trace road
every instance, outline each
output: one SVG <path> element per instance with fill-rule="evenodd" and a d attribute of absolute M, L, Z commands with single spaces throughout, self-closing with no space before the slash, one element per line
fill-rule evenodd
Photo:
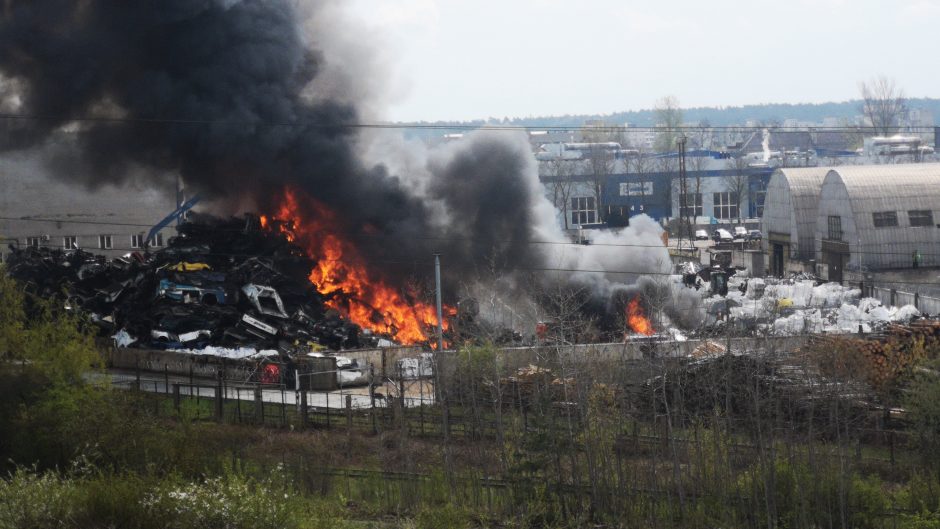
<path fill-rule="evenodd" d="M 175 384 L 179 384 L 181 394 L 185 396 L 197 396 L 201 398 L 214 398 L 216 389 L 216 381 L 209 379 L 194 379 L 191 385 L 189 377 L 169 375 L 166 380 L 162 373 L 140 372 L 140 389 L 144 392 L 171 395 Z M 368 395 L 368 387 L 353 387 L 327 392 L 307 391 L 307 406 L 318 408 L 345 409 L 347 396 L 351 397 L 351 404 L 353 409 L 364 409 L 372 407 L 372 398 Z M 422 402 L 429 405 L 434 403 L 433 386 L 430 381 L 405 381 L 405 407 L 419 407 Z M 265 402 L 296 406 L 301 398 L 299 392 L 292 389 L 273 386 L 263 386 L 261 398 Z M 135 373 L 122 370 L 112 370 L 102 374 L 96 373 L 85 376 L 89 381 L 102 381 L 109 380 L 113 387 L 124 389 L 132 389 L 137 379 Z M 224 399 L 229 400 L 254 401 L 255 386 L 241 385 L 225 385 L 224 390 Z M 376 389 L 375 407 L 387 407 L 386 395 L 396 396 L 399 392 L 391 383 Z"/>

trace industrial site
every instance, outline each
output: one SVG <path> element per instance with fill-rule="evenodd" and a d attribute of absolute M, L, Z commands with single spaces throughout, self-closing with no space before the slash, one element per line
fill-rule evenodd
<path fill-rule="evenodd" d="M 725 87 L 743 107 L 707 97 L 686 79 L 670 78 L 654 99 L 621 112 L 591 85 L 598 109 L 573 96 L 541 118 L 526 105 L 556 99 L 557 82 L 543 81 L 520 96 L 509 81 L 489 102 L 498 113 L 504 95 L 524 117 L 443 119 L 390 117 L 410 106 L 398 76 L 422 76 L 415 44 L 429 38 L 448 46 L 479 13 L 449 3 L 214 0 L 198 3 L 176 0 L 161 4 L 11 2 L 0 14 L 0 365 L 0 527 L 296 528 L 331 527 L 605 527 L 940 528 L 940 219 L 939 98 L 906 96 L 903 80 L 866 69 L 838 102 L 766 104 Z M 423 112 L 479 113 L 463 86 L 477 79 L 449 78 L 452 93 L 415 88 Z M 461 53 L 470 72 L 479 53 L 493 72 L 524 71 L 522 60 L 503 70 L 500 54 L 470 48 Z M 525 15 L 559 22 L 555 7 L 540 4 Z M 579 51 L 565 66 L 575 72 L 597 58 Z M 660 26 L 640 17 L 633 34 Z M 543 43 L 525 55 L 540 64 Z M 441 80 L 454 65 L 439 62 Z"/>

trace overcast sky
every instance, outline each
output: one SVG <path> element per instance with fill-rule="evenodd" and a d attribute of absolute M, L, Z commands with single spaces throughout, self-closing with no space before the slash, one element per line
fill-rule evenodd
<path fill-rule="evenodd" d="M 661 95 L 675 94 L 683 106 L 722 106 L 772 102 L 812 102 L 839 101 L 857 97 L 859 81 L 880 73 L 893 77 L 909 96 L 940 96 L 940 72 L 936 67 L 940 18 L 940 0 L 647 0 L 348 0 L 352 13 L 371 29 L 363 36 L 379 45 L 390 76 L 389 94 L 394 94 L 384 117 L 395 120 L 435 120 L 615 112 L 651 107 Z"/>

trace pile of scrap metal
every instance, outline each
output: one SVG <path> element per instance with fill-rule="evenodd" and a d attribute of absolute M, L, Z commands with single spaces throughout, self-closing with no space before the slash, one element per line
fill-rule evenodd
<path fill-rule="evenodd" d="M 323 306 L 323 299 L 306 277 L 315 264 L 280 232 L 262 229 L 257 217 L 248 215 L 227 220 L 208 218 L 178 226 L 179 235 L 169 240 L 167 247 L 145 254 L 134 252 L 112 261 L 81 250 L 38 248 L 13 249 L 7 264 L 8 273 L 23 284 L 27 291 L 44 298 L 62 297 L 67 309 L 84 311 L 100 329 L 103 336 L 116 336 L 119 345 L 166 349 L 200 349 L 209 346 L 234 348 L 275 349 L 286 353 L 294 350 L 333 349 L 372 346 L 377 339 Z"/>

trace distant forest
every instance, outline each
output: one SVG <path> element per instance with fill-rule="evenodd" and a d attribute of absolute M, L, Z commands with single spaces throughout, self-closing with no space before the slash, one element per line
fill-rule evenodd
<path fill-rule="evenodd" d="M 687 123 L 697 123 L 706 122 L 712 126 L 743 125 L 747 120 L 770 121 L 780 121 L 793 118 L 801 121 L 818 122 L 827 117 L 844 118 L 849 119 L 860 114 L 860 100 L 850 100 L 842 102 L 786 104 L 768 104 L 720 107 L 696 107 L 683 109 L 683 121 Z M 617 112 L 605 115 L 593 114 L 530 117 L 518 118 L 494 118 L 466 121 L 409 122 L 404 124 L 410 124 L 444 126 L 455 126 L 454 132 L 458 132 L 460 128 L 493 124 L 538 128 L 565 127 L 578 127 L 591 120 L 602 120 L 611 124 L 620 125 L 627 123 L 638 126 L 655 126 L 655 118 L 653 108 L 633 111 Z M 940 98 L 909 98 L 908 103 L 909 108 L 928 110 L 935 116 L 940 116 Z M 441 134 L 449 131 L 441 129 Z"/>

